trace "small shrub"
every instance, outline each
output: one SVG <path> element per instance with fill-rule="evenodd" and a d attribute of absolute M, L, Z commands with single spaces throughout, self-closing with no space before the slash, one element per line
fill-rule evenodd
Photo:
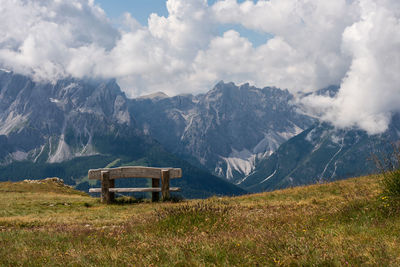
<path fill-rule="evenodd" d="M 375 155 L 373 157 L 376 164 L 382 175 L 382 179 L 380 183 L 382 189 L 382 193 L 379 199 L 383 202 L 383 207 L 387 210 L 396 211 L 400 211 L 400 147 L 393 144 L 393 152 L 387 155 L 379 157 Z"/>
<path fill-rule="evenodd" d="M 83 203 L 84 207 L 88 208 L 93 206 L 91 205 L 93 204 L 87 203 L 89 202 L 85 202 Z"/>
<path fill-rule="evenodd" d="M 383 191 L 383 194 L 388 197 L 400 197 L 400 168 L 396 170 L 387 172 L 383 174 L 383 178 L 381 182 L 382 187 Z"/>

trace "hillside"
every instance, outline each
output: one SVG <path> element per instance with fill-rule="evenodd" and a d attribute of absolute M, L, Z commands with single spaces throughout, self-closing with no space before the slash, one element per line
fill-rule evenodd
<path fill-rule="evenodd" d="M 317 123 L 308 129 L 284 143 L 269 157 L 264 158 L 257 163 L 253 172 L 245 178 L 239 186 L 251 192 L 259 192 L 285 188 L 290 187 L 338 180 L 356 176 L 366 175 L 378 172 L 376 166 L 372 159 L 373 155 L 388 155 L 393 149 L 392 145 L 400 143 L 400 114 L 394 114 L 388 130 L 382 134 L 376 135 L 369 135 L 363 131 L 354 129 L 340 130 L 326 123 Z"/>
<path fill-rule="evenodd" d="M 195 266 L 202 265 L 235 266 L 266 265 L 303 265 L 354 266 L 367 265 L 394 266 L 400 264 L 400 238 L 397 234 L 400 230 L 400 216 L 386 213 L 385 200 L 381 200 L 377 176 L 369 176 L 331 183 L 236 197 L 212 198 L 204 200 L 193 200 L 176 203 L 153 203 L 145 202 L 130 204 L 101 205 L 96 198 L 92 198 L 61 184 L 48 181 L 41 183 L 34 182 L 0 183 L 0 266 L 36 266 L 48 264 L 55 266 L 93 266 L 104 265 L 113 266 L 136 265 L 140 266 L 161 265 Z"/>

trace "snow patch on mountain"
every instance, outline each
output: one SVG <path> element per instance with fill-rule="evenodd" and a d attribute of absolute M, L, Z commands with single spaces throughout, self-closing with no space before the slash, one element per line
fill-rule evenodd
<path fill-rule="evenodd" d="M 299 127 L 296 124 L 294 127 L 283 132 L 275 132 L 271 131 L 267 133 L 264 133 L 264 138 L 261 140 L 259 142 L 252 150 L 254 154 L 263 154 L 263 156 L 268 156 L 272 154 L 281 144 L 289 139 L 302 132 L 304 130 Z"/>
<path fill-rule="evenodd" d="M 13 152 L 11 155 L 12 159 L 16 161 L 22 161 L 27 159 L 28 157 L 28 153 L 24 151 L 18 151 L 20 150 Z"/>
<path fill-rule="evenodd" d="M 44 151 L 46 146 L 46 144 L 41 145 L 39 148 L 37 148 L 35 149 L 33 153 L 35 155 L 33 161 L 33 162 L 37 162 L 37 161 Z M 39 151 L 38 153 L 36 152 Z"/>
<path fill-rule="evenodd" d="M 49 157 L 48 162 L 51 163 L 56 163 L 71 159 L 73 156 L 68 145 L 65 141 L 64 139 L 64 135 L 61 135 L 57 148 L 55 153 Z"/>
<path fill-rule="evenodd" d="M 131 121 L 129 112 L 125 110 L 120 110 L 114 114 L 114 116 L 118 123 L 123 124 L 129 124 L 130 122 Z"/>
<path fill-rule="evenodd" d="M 225 163 L 226 164 L 226 168 L 225 177 L 229 180 L 230 180 L 234 177 L 233 172 L 234 171 L 235 171 L 242 174 L 247 175 L 254 169 L 256 156 L 248 150 L 246 149 L 239 151 L 232 149 L 234 151 L 228 156 L 230 157 L 221 157 Z"/>
<path fill-rule="evenodd" d="M 268 157 L 277 150 L 280 145 L 289 139 L 302 132 L 304 130 L 293 123 L 293 128 L 290 128 L 282 132 L 274 132 L 272 131 L 264 133 L 264 138 L 259 141 L 251 150 L 245 149 L 238 151 L 231 147 L 232 153 L 228 156 L 219 156 L 223 160 L 217 164 L 214 171 L 217 175 L 222 176 L 229 180 L 238 184 L 243 183 L 255 168 L 257 160 Z M 235 182 L 235 177 L 239 174 L 242 178 Z M 267 180 L 266 178 L 263 182 Z"/>
<path fill-rule="evenodd" d="M 324 168 L 323 172 L 321 174 L 319 180 L 320 178 L 320 181 L 325 178 L 324 176 L 327 170 L 331 163 L 336 157 L 343 149 L 344 145 L 344 138 L 342 138 L 341 144 L 338 150 L 327 163 Z M 336 165 L 335 163 L 335 167 L 334 174 L 336 170 Z M 332 179 L 332 176 L 331 177 Z"/>
<path fill-rule="evenodd" d="M 265 182 L 271 178 L 276 174 L 277 170 L 275 168 L 275 170 L 272 174 L 267 177 L 262 181 L 259 183 L 261 184 Z"/>
<path fill-rule="evenodd" d="M 90 156 L 98 154 L 94 147 L 91 143 L 91 138 L 90 138 L 88 143 L 82 147 L 77 148 L 79 149 L 78 151 L 74 151 L 76 148 L 75 149 L 67 144 L 65 141 L 64 135 L 61 135 L 57 148 L 54 154 L 49 155 L 48 162 L 51 163 L 57 163 L 69 160 L 75 158 L 75 157 Z"/>
<path fill-rule="evenodd" d="M 12 111 L 13 112 L 10 112 L 5 120 L 0 122 L 0 134 L 5 135 L 7 135 L 13 131 L 17 130 L 18 129 L 24 125 L 26 123 L 27 123 L 29 115 L 16 114 Z"/>
<path fill-rule="evenodd" d="M 196 109 L 191 109 L 187 111 L 185 111 L 185 112 L 181 110 L 177 110 L 185 121 L 185 128 L 181 136 L 181 140 L 184 140 L 186 136 L 190 130 L 195 119 L 197 115 L 198 114 Z"/>
<path fill-rule="evenodd" d="M 279 146 L 282 143 L 287 140 L 287 139 L 283 137 L 279 134 L 272 132 L 268 132 L 270 133 L 264 133 L 264 138 L 252 149 L 253 153 L 258 154 L 263 154 L 264 156 L 268 156 L 272 154 Z"/>
<path fill-rule="evenodd" d="M 50 102 L 55 103 L 57 103 L 55 104 L 62 102 L 58 99 L 53 98 L 49 98 Z"/>
<path fill-rule="evenodd" d="M 252 150 L 254 152 L 252 153 L 261 154 L 259 153 L 269 155 L 279 146 L 279 143 L 273 135 L 275 134 L 273 134 L 267 133 L 269 134 L 265 134 L 264 138 L 261 140 L 259 142 Z"/>
<path fill-rule="evenodd" d="M 95 149 L 93 145 L 89 143 L 85 146 L 83 148 L 80 152 L 74 154 L 74 156 L 78 157 L 87 156 L 97 155 L 99 154 Z"/>
<path fill-rule="evenodd" d="M 226 175 L 226 179 L 232 179 L 232 169 L 242 174 L 244 177 L 235 184 L 239 184 L 244 182 L 251 172 L 255 169 L 255 165 L 258 159 L 269 157 L 272 153 L 276 151 L 281 144 L 291 138 L 303 131 L 301 128 L 294 124 L 294 127 L 284 132 L 280 132 L 274 133 L 275 132 L 264 133 L 264 138 L 253 148 L 251 152 L 247 150 L 248 154 L 242 153 L 241 154 L 246 156 L 240 158 L 236 157 L 223 158 L 225 161 L 227 166 Z M 275 173 L 260 182 L 262 183 L 272 177 Z M 238 166 L 242 166 L 241 168 Z"/>
<path fill-rule="evenodd" d="M 78 87 L 78 84 L 74 82 L 71 83 L 62 89 L 62 91 L 68 91 L 74 88 Z"/>

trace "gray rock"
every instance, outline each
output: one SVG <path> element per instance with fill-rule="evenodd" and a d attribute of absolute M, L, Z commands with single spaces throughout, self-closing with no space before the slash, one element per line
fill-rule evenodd
<path fill-rule="evenodd" d="M 312 125 L 313 119 L 298 112 L 297 108 L 293 101 L 293 97 L 288 91 L 270 87 L 261 89 L 245 84 L 239 87 L 232 83 L 219 82 L 212 91 L 197 96 L 189 95 L 179 95 L 174 97 L 146 98 L 135 99 L 131 104 L 130 109 L 143 131 L 155 138 L 172 152 L 183 156 L 204 166 L 218 176 L 223 177 L 234 183 L 239 183 L 244 177 L 252 172 L 257 161 L 262 158 L 271 154 L 285 141 Z"/>

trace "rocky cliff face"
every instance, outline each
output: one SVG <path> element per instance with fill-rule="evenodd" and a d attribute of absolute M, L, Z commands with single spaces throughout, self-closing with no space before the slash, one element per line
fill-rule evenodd
<path fill-rule="evenodd" d="M 99 152 L 94 147 L 93 138 L 95 134 L 113 131 L 117 132 L 125 127 L 133 125 L 134 121 L 128 111 L 126 98 L 117 85 L 113 80 L 103 82 L 81 81 L 70 79 L 61 80 L 54 84 L 42 83 L 37 83 L 26 77 L 8 72 L 0 71 L 0 136 L 2 146 L 7 149 L 2 150 L 0 161 L 3 165 L 13 160 L 22 161 L 20 160 L 43 161 L 53 163 L 68 160 L 78 156 L 94 155 Z"/>
<path fill-rule="evenodd" d="M 293 96 L 286 90 L 268 87 L 261 89 L 247 85 L 237 86 L 232 83 L 226 83 L 220 82 L 208 93 L 195 96 L 191 95 L 181 95 L 173 97 L 147 97 L 134 100 L 130 108 L 131 114 L 135 114 L 138 124 L 145 132 L 154 137 L 169 149 L 169 150 L 197 161 L 214 173 L 229 180 L 234 183 L 239 183 L 252 172 L 257 161 L 273 153 L 282 143 L 306 129 L 314 122 L 311 118 L 299 113 L 293 102 Z"/>

